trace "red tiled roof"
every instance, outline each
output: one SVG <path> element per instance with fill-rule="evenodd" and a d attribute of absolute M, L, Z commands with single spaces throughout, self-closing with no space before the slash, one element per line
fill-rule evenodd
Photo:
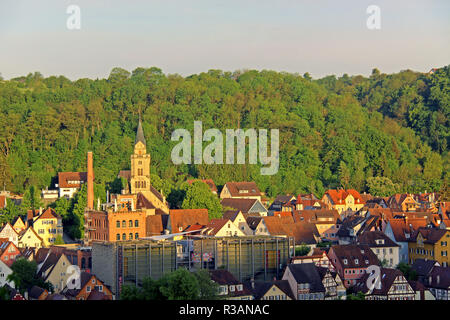
<path fill-rule="evenodd" d="M 197 223 L 203 225 L 208 225 L 208 209 L 171 209 L 169 212 L 169 219 L 171 224 L 172 232 L 175 233 L 179 232 L 179 228 L 181 227 L 181 230 L 185 230 L 188 227 Z"/>
<path fill-rule="evenodd" d="M 233 208 L 237 210 L 239 210 L 243 213 L 248 213 L 248 211 L 252 208 L 256 201 L 259 201 L 256 199 L 242 199 L 226 198 L 221 200 L 221 206 Z"/>
<path fill-rule="evenodd" d="M 341 189 L 337 190 L 333 189 L 329 189 L 324 193 L 329 195 L 334 204 L 341 204 L 345 203 L 345 199 L 350 195 L 352 195 L 355 200 L 356 205 L 357 204 L 364 204 L 365 202 L 361 196 L 356 190 L 352 189 L 346 189 L 348 190 Z"/>
<path fill-rule="evenodd" d="M 226 186 L 230 193 L 232 197 L 257 196 L 261 196 L 261 193 L 258 187 L 255 182 L 227 182 L 224 187 Z M 249 192 L 243 193 L 238 192 L 240 191 L 244 191 L 242 190 L 246 190 Z"/>
<path fill-rule="evenodd" d="M 58 175 L 58 187 L 61 188 L 80 188 L 82 184 L 80 183 L 72 183 L 75 181 L 82 181 L 83 183 L 87 182 L 87 172 L 59 172 Z"/>
<path fill-rule="evenodd" d="M 61 218 L 53 209 L 49 207 L 49 208 L 42 213 L 38 218 L 39 219 L 61 219 Z"/>
<path fill-rule="evenodd" d="M 208 229 L 207 232 L 210 235 L 214 235 L 218 233 L 227 223 L 231 223 L 232 222 L 228 219 L 213 219 L 204 227 Z"/>
<path fill-rule="evenodd" d="M 162 215 L 150 215 L 146 217 L 146 236 L 148 237 L 162 234 L 164 230 L 163 223 Z"/>

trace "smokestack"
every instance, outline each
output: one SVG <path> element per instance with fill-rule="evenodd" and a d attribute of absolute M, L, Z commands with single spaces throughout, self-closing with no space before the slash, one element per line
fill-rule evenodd
<path fill-rule="evenodd" d="M 93 166 L 93 155 L 91 151 L 90 150 L 87 154 L 87 208 L 93 210 L 94 208 L 94 194 L 93 181 L 94 177 Z"/>

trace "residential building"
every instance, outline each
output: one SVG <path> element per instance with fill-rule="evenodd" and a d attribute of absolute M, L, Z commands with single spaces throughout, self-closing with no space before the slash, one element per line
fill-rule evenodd
<path fill-rule="evenodd" d="M 374 284 L 374 288 L 368 288 L 368 281 L 370 274 L 366 273 L 352 289 L 353 293 L 364 292 L 366 300 L 415 300 L 415 292 L 400 270 L 388 268 L 380 268 L 380 282 Z"/>
<path fill-rule="evenodd" d="M 358 244 L 366 245 L 370 247 L 377 256 L 380 261 L 388 268 L 393 268 L 397 266 L 399 262 L 399 250 L 400 246 L 393 241 L 382 232 L 380 231 L 370 231 L 368 232 L 364 232 L 358 236 Z"/>
<path fill-rule="evenodd" d="M 223 217 L 224 219 L 228 219 L 232 221 L 245 235 L 253 235 L 253 231 L 249 226 L 245 217 L 240 210 L 235 210 L 237 211 L 230 211 L 224 212 Z"/>
<path fill-rule="evenodd" d="M 324 300 L 325 298 L 326 291 L 317 267 L 316 267 L 314 263 L 307 263 L 303 264 L 288 264 L 283 275 L 282 280 L 287 280 L 297 300 Z"/>
<path fill-rule="evenodd" d="M 261 202 L 260 200 L 256 199 L 250 199 L 230 198 L 226 198 L 221 200 L 221 205 L 226 208 L 226 207 L 241 211 L 244 214 L 252 215 L 257 216 L 268 216 L 268 211 Z"/>
<path fill-rule="evenodd" d="M 42 238 L 38 235 L 32 226 L 29 226 L 26 230 L 22 230 L 19 234 L 18 245 L 19 248 L 29 248 L 29 247 L 38 249 L 42 247 L 43 247 L 44 243 Z"/>
<path fill-rule="evenodd" d="M 79 280 L 80 281 L 80 285 L 78 289 L 72 289 L 67 286 L 63 289 L 62 294 L 70 300 L 113 300 L 113 295 L 109 287 L 106 285 L 93 274 L 85 272 L 81 272 Z M 75 283 L 73 280 L 73 286 Z"/>
<path fill-rule="evenodd" d="M 255 182 L 227 182 L 223 187 L 220 195 L 220 199 L 232 198 L 237 199 L 256 199 L 261 201 L 262 195 L 258 187 Z"/>
<path fill-rule="evenodd" d="M 55 292 L 59 293 L 59 292 L 63 290 L 66 285 L 68 280 L 74 271 L 70 271 L 69 267 L 72 265 L 65 254 L 59 254 L 54 252 L 50 252 L 42 262 L 38 266 L 38 270 L 37 274 L 45 281 L 49 282 L 53 285 Z"/>
<path fill-rule="evenodd" d="M 366 272 L 367 268 L 372 265 L 380 266 L 380 263 L 377 257 L 367 245 L 333 245 L 328 252 L 328 256 L 342 280 L 346 289 L 356 284 Z"/>
<path fill-rule="evenodd" d="M 87 182 L 87 172 L 58 172 L 58 183 L 56 186 L 59 192 L 59 197 L 72 198 L 75 194 L 77 192 L 81 189 L 82 185 Z"/>
<path fill-rule="evenodd" d="M 36 231 L 40 238 L 42 238 L 44 246 L 49 246 L 53 244 L 58 236 L 62 239 L 63 235 L 63 229 L 62 218 L 51 208 L 47 208 L 40 216 L 34 218 L 33 225 L 34 230 Z"/>
<path fill-rule="evenodd" d="M 450 300 L 450 267 L 434 266 L 429 276 L 427 283 L 427 287 L 431 292 L 437 300 Z"/>
<path fill-rule="evenodd" d="M 427 223 L 425 219 L 388 219 L 383 231 L 389 238 L 399 245 L 399 262 L 409 263 L 408 255 L 409 256 L 408 242 L 411 236 L 417 228 L 422 227 L 426 227 Z"/>
<path fill-rule="evenodd" d="M 18 241 L 19 235 L 18 233 L 8 221 L 3 227 L 0 232 L 0 239 L 7 239 L 12 242 L 17 246 L 18 245 Z"/>
<path fill-rule="evenodd" d="M 427 284 L 429 277 L 433 268 L 440 265 L 437 261 L 433 260 L 429 260 L 421 259 L 420 258 L 415 260 L 413 264 L 411 265 L 411 269 L 415 272 L 417 276 L 417 280 L 423 284 Z"/>
<path fill-rule="evenodd" d="M 365 203 L 359 192 L 353 189 L 343 190 L 345 189 L 333 190 L 331 189 L 326 191 L 322 198 L 322 200 L 329 209 L 333 209 L 338 210 L 339 214 L 343 213 L 347 211 L 351 211 L 355 212 L 359 210 L 364 207 Z"/>
<path fill-rule="evenodd" d="M 253 295 L 250 289 L 248 288 L 242 283 L 235 278 L 229 271 L 225 270 L 212 270 L 210 272 L 211 280 L 215 282 L 219 285 L 219 296 L 220 296 L 228 300 L 254 300 Z"/>
<path fill-rule="evenodd" d="M 295 296 L 292 291 L 288 281 L 286 280 L 276 280 L 271 282 L 259 281 L 251 281 L 250 284 L 245 284 L 250 287 L 255 300 L 295 300 Z"/>
<path fill-rule="evenodd" d="M 442 229 L 419 227 L 410 238 L 408 243 L 409 251 L 409 261 L 412 265 L 416 259 L 428 259 L 437 261 L 441 266 L 445 267 L 449 266 L 450 261 L 449 258 L 450 230 Z"/>
<path fill-rule="evenodd" d="M 270 235 L 266 225 L 263 217 L 251 216 L 246 215 L 246 219 L 247 223 L 250 229 L 253 231 L 253 235 L 257 236 L 261 236 L 265 235 L 266 236 Z"/>
<path fill-rule="evenodd" d="M 209 222 L 201 232 L 203 234 L 211 236 L 224 237 L 241 237 L 245 236 L 242 230 L 238 229 L 240 228 L 234 224 L 231 220 L 227 219 L 211 219 Z"/>
<path fill-rule="evenodd" d="M 9 265 L 4 262 L 0 258 L 0 288 L 6 286 L 4 285 L 8 285 L 14 288 L 14 282 L 7 280 L 7 278 L 12 272 L 12 271 Z"/>
<path fill-rule="evenodd" d="M 13 264 L 16 259 L 21 256 L 21 252 L 13 242 L 9 241 L 6 239 L 0 239 L 0 261 L 4 262 L 9 268 Z"/>

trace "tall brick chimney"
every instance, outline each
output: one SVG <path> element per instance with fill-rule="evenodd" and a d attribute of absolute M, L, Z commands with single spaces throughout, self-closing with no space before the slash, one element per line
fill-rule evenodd
<path fill-rule="evenodd" d="M 90 150 L 87 154 L 87 209 L 89 209 L 93 210 L 94 208 L 94 187 L 93 182 L 94 178 L 93 163 L 93 154 Z"/>

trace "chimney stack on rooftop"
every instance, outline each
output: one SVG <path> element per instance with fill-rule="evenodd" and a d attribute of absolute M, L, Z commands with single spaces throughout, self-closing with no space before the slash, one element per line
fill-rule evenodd
<path fill-rule="evenodd" d="M 93 165 L 93 155 L 91 151 L 90 150 L 87 154 L 87 208 L 91 210 L 95 209 L 94 208 L 94 189 L 93 182 L 94 178 Z"/>

